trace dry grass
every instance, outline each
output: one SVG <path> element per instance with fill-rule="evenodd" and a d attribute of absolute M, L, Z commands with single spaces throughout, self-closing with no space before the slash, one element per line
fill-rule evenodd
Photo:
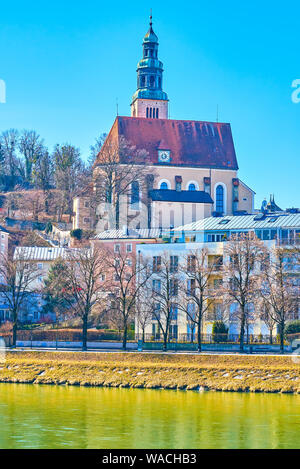
<path fill-rule="evenodd" d="M 5 363 L 0 366 L 0 382 L 13 382 L 47 384 L 60 384 L 90 386 L 100 386 L 199 390 L 270 392 L 279 392 L 300 393 L 300 365 L 293 362 L 291 357 L 248 356 L 186 355 L 176 355 L 141 353 L 95 353 L 61 352 L 8 352 Z"/>

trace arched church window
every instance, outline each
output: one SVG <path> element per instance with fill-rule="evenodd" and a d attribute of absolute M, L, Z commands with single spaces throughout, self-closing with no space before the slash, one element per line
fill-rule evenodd
<path fill-rule="evenodd" d="M 224 189 L 222 185 L 218 185 L 216 189 L 216 212 L 221 213 L 225 212 L 224 211 Z"/>
<path fill-rule="evenodd" d="M 167 190 L 168 188 L 168 184 L 166 182 L 162 182 L 160 186 L 160 189 L 163 190 Z"/>
<path fill-rule="evenodd" d="M 145 87 L 145 76 L 142 76 L 141 79 L 141 87 Z"/>
<path fill-rule="evenodd" d="M 137 181 L 133 181 L 131 187 L 131 205 L 138 205 L 139 203 L 139 182 Z"/>
<path fill-rule="evenodd" d="M 154 85 L 155 80 L 154 76 L 150 76 L 150 86 L 153 87 Z"/>
<path fill-rule="evenodd" d="M 196 187 L 194 183 L 190 183 L 188 187 L 188 190 L 191 191 L 196 191 Z"/>

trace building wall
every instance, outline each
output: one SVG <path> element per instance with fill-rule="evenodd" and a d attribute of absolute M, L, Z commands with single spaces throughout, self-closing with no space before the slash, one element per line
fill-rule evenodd
<path fill-rule="evenodd" d="M 170 189 L 175 189 L 175 176 L 181 176 L 182 180 L 181 189 L 186 191 L 191 183 L 195 184 L 197 190 L 210 192 L 211 197 L 215 202 L 216 196 L 216 188 L 220 183 L 224 189 L 224 215 L 233 215 L 233 179 L 237 179 L 237 171 L 231 170 L 200 168 L 177 167 L 158 165 L 149 167 L 149 172 L 155 173 L 154 188 L 159 189 L 162 182 L 167 182 Z M 148 228 L 148 217 L 147 194 L 141 190 L 140 195 L 140 202 L 139 206 L 133 209 L 129 202 L 131 196 L 125 195 L 121 196 L 120 201 L 120 227 L 124 226 Z M 162 211 L 164 220 L 164 226 L 169 228 L 170 211 L 173 210 L 176 218 L 175 227 L 192 221 L 193 204 L 189 204 L 160 202 L 152 202 L 151 205 L 152 220 L 151 227 L 159 227 L 159 221 L 158 216 L 160 210 Z M 93 225 L 91 213 L 89 208 L 85 207 L 89 199 L 86 197 L 78 198 L 74 199 L 74 215 L 73 228 L 91 229 Z M 102 203 L 97 210 L 98 219 L 96 227 L 97 234 L 103 230 L 115 228 L 115 217 L 114 207 L 107 203 Z M 238 187 L 238 201 L 237 210 L 244 210 L 249 213 L 253 213 L 254 199 L 254 193 L 246 186 L 240 183 Z M 216 208 L 214 203 L 213 207 L 210 205 L 196 204 L 197 220 L 210 216 Z M 210 187 L 205 186 L 204 178 L 210 178 L 211 182 Z M 182 220 L 182 205 L 184 205 L 184 223 Z"/>
<path fill-rule="evenodd" d="M 194 222 L 197 220 L 211 216 L 212 204 L 196 203 L 167 202 L 166 202 L 156 201 L 152 203 L 152 214 L 151 227 L 156 228 L 164 228 L 168 229 L 172 226 L 175 227 Z"/>
<path fill-rule="evenodd" d="M 228 261 L 224 255 L 224 247 L 225 243 L 220 242 L 210 243 L 194 243 L 164 244 L 160 243 L 148 245 L 137 244 L 136 249 L 139 250 L 142 256 L 151 260 L 153 256 L 167 256 L 175 255 L 179 257 L 179 263 L 184 263 L 188 254 L 196 250 L 207 249 L 209 255 L 214 256 L 222 256 L 225 265 Z M 218 304 L 223 312 L 222 316 L 224 321 L 229 327 L 229 334 L 239 334 L 239 325 L 237 320 L 229 320 L 230 306 L 224 307 L 221 299 L 217 299 L 209 310 L 203 323 L 202 333 L 210 334 L 212 330 L 212 325 L 215 319 L 213 316 L 214 310 L 214 305 L 218 310 Z M 187 334 L 188 330 L 188 325 L 185 313 L 179 310 L 176 323 L 178 327 L 178 334 Z M 255 323 L 249 325 L 249 334 L 268 334 L 268 330 L 262 321 L 256 319 Z M 154 323 L 158 329 L 158 322 L 152 319 L 152 323 L 148 325 L 145 332 L 150 336 L 152 335 L 152 328 Z M 215 274 L 212 280 L 222 278 L 222 272 Z M 265 243 L 269 248 L 274 245 L 274 241 L 269 241 Z M 153 274 L 151 281 L 156 278 L 159 279 L 159 275 Z M 136 321 L 136 331 L 138 334 L 138 321 Z M 176 296 L 173 301 L 176 303 Z"/>
<path fill-rule="evenodd" d="M 84 229 L 88 230 L 93 228 L 94 221 L 91 212 L 91 207 L 90 198 L 87 196 L 83 197 L 78 197 L 74 198 L 73 203 L 73 210 L 74 214 L 73 219 L 73 229 Z"/>
<path fill-rule="evenodd" d="M 151 108 L 156 110 L 157 108 L 158 110 L 158 118 L 161 119 L 168 119 L 168 101 L 160 100 L 136 99 L 131 105 L 131 117 L 139 117 L 146 118 L 146 110 Z"/>

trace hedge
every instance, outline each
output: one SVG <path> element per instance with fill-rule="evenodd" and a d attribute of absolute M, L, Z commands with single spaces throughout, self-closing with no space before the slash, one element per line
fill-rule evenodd
<path fill-rule="evenodd" d="M 70 341 L 74 342 L 82 340 L 82 331 L 79 329 L 51 329 L 47 330 L 22 330 L 18 331 L 17 336 L 17 340 L 25 340 L 48 341 Z M 92 342 L 97 341 L 118 341 L 122 340 L 122 332 L 120 333 L 117 331 L 102 331 L 88 330 L 88 341 Z M 134 339 L 134 331 L 128 331 L 128 339 L 130 340 Z"/>

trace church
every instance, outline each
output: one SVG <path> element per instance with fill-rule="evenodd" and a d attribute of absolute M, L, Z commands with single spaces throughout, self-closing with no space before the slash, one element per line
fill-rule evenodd
<path fill-rule="evenodd" d="M 212 216 L 252 214 L 254 210 L 254 191 L 238 178 L 238 165 L 230 123 L 169 119 L 168 105 L 169 101 L 167 93 L 163 89 L 163 65 L 158 56 L 158 36 L 154 33 L 151 16 L 149 29 L 143 40 L 143 56 L 137 66 L 137 89 L 132 97 L 131 108 L 131 116 L 117 116 L 98 156 L 94 166 L 94 182 L 103 170 L 103 161 L 105 157 L 105 149 L 112 145 L 117 146 L 126 141 L 137 152 L 143 152 L 148 157 L 143 161 L 137 159 L 136 164 L 145 166 L 148 173 L 131 180 L 127 190 L 122 192 L 118 200 L 118 207 L 113 203 L 114 197 L 98 203 L 96 209 L 91 202 L 91 196 L 97 187 L 91 187 L 84 193 L 74 199 L 74 209 L 73 228 L 92 229 L 99 233 L 105 230 L 125 227 L 134 229 L 151 228 L 170 229 Z M 132 165 L 132 155 L 124 154 L 119 159 L 119 164 L 125 166 Z M 117 220 L 114 214 L 115 209 L 118 213 Z"/>

